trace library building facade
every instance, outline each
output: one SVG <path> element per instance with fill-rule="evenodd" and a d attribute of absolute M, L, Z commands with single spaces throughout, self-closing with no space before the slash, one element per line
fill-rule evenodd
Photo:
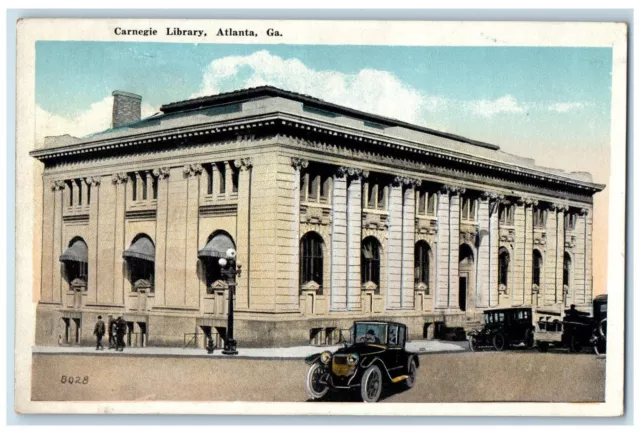
<path fill-rule="evenodd" d="M 484 310 L 497 307 L 528 306 L 562 310 L 572 304 L 588 310 L 592 296 L 592 235 L 593 195 L 605 187 L 592 182 L 590 175 L 539 167 L 531 160 L 503 152 L 497 146 L 394 120 L 276 88 L 265 86 L 167 104 L 154 116 L 140 119 L 141 96 L 115 90 L 111 129 L 82 138 L 68 136 L 47 137 L 44 146 L 30 153 L 43 164 L 43 176 L 40 296 L 37 309 L 36 345 L 84 345 L 90 343 L 97 315 L 123 317 L 128 325 L 127 343 L 134 346 L 204 346 L 207 334 L 214 334 L 220 346 L 227 327 L 229 285 L 217 262 L 229 248 L 235 249 L 238 275 L 234 297 L 235 335 L 239 347 L 335 344 L 356 319 L 394 320 L 408 325 L 410 339 L 431 338 L 439 325 L 470 327 L 478 323 Z"/>

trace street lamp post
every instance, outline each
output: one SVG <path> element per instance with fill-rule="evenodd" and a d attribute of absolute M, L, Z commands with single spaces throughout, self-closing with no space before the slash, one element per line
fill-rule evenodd
<path fill-rule="evenodd" d="M 226 258 L 220 258 L 218 262 L 221 267 L 221 273 L 226 279 L 228 287 L 228 320 L 226 337 L 222 353 L 226 355 L 237 355 L 236 344 L 234 337 L 234 297 L 236 286 L 236 276 L 240 277 L 241 269 L 241 265 L 236 265 L 235 256 L 236 258 L 236 251 L 231 248 L 226 251 Z"/>

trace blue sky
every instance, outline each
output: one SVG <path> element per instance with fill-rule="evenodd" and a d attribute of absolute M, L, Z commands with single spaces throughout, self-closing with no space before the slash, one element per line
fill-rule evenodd
<path fill-rule="evenodd" d="M 608 153 L 611 91 L 611 50 L 607 48 L 330 46 L 137 43 L 113 42 L 47 42 L 36 43 L 36 100 L 39 115 L 44 113 L 39 134 L 60 134 L 65 127 L 71 135 L 84 135 L 105 128 L 112 89 L 121 89 L 142 95 L 146 114 L 151 114 L 163 104 L 196 96 L 263 84 L 271 84 L 357 108 L 498 144 L 506 151 L 537 159 L 541 164 L 553 166 L 558 161 L 568 161 L 568 170 L 591 171 L 602 182 L 609 176 L 593 164 L 593 153 Z"/>

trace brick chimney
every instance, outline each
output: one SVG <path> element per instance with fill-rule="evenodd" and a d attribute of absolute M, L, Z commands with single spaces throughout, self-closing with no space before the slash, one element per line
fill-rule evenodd
<path fill-rule="evenodd" d="M 112 127 L 116 128 L 139 121 L 141 118 L 141 103 L 142 97 L 132 93 L 117 90 L 112 93 L 114 98 L 113 102 L 112 121 Z"/>

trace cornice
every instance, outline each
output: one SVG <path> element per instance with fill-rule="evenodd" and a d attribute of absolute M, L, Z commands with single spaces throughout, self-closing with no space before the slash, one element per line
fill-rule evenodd
<path fill-rule="evenodd" d="M 300 131 L 306 138 L 311 134 L 323 135 L 349 141 L 354 144 L 360 143 L 385 148 L 393 152 L 404 152 L 440 161 L 436 164 L 444 167 L 454 164 L 469 166 L 471 171 L 480 169 L 498 173 L 505 177 L 513 176 L 524 177 L 532 182 L 547 182 L 584 191 L 587 195 L 600 191 L 606 186 L 528 168 L 482 158 L 403 139 L 394 138 L 330 123 L 283 113 L 277 112 L 269 114 L 227 121 L 164 130 L 135 135 L 101 140 L 87 141 L 59 147 L 35 150 L 29 154 L 42 161 L 71 157 L 85 156 L 106 151 L 121 152 L 126 148 L 132 149 L 156 143 L 167 143 L 178 142 L 178 146 L 185 146 L 187 141 L 194 139 L 210 139 L 219 134 L 243 134 L 253 129 L 282 127 Z"/>

